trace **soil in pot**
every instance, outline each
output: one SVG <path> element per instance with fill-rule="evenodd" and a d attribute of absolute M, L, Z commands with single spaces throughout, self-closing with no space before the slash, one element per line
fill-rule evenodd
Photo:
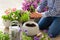
<path fill-rule="evenodd" d="M 29 27 L 36 27 L 36 25 L 32 23 L 33 24 L 27 23 L 26 26 Z"/>

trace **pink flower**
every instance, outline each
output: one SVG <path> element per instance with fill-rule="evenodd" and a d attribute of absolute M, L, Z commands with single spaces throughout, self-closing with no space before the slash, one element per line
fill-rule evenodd
<path fill-rule="evenodd" d="M 11 11 L 11 9 L 9 8 L 5 11 L 6 15 L 8 15 Z"/>
<path fill-rule="evenodd" d="M 7 16 L 10 12 L 6 11 L 5 12 Z"/>
<path fill-rule="evenodd" d="M 16 8 L 13 8 L 12 11 L 15 12 L 16 10 Z"/>
<path fill-rule="evenodd" d="M 7 16 L 10 12 L 10 9 L 8 9 L 5 11 L 5 12 Z"/>

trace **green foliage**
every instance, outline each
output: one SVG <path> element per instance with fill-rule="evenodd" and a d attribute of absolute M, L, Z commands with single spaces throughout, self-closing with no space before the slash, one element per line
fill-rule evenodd
<path fill-rule="evenodd" d="M 16 10 L 18 11 L 12 12 L 8 15 L 11 21 L 15 20 L 19 21 L 20 17 L 19 12 L 20 14 L 20 10 Z"/>
<path fill-rule="evenodd" d="M 35 12 L 35 10 L 34 6 L 31 5 L 30 8 L 30 12 Z"/>
<path fill-rule="evenodd" d="M 22 19 L 19 21 L 24 22 L 29 20 L 29 16 L 30 12 L 25 12 L 25 13 L 21 15 L 20 19 Z"/>
<path fill-rule="evenodd" d="M 23 40 L 34 40 L 32 38 L 28 36 L 23 32 L 22 39 Z"/>
<path fill-rule="evenodd" d="M 9 40 L 9 35 L 8 34 L 4 34 L 1 30 L 0 33 L 0 40 Z"/>
<path fill-rule="evenodd" d="M 7 15 L 3 15 L 2 18 L 4 20 L 9 20 L 13 21 L 16 20 L 20 22 L 24 22 L 29 20 L 29 16 L 30 12 L 26 11 L 28 12 L 24 12 L 23 10 L 17 10 L 14 12 L 12 12 Z"/>
<path fill-rule="evenodd" d="M 9 20 L 9 16 L 8 15 L 4 15 L 2 16 L 3 20 Z"/>
<path fill-rule="evenodd" d="M 22 40 L 33 40 L 33 38 L 29 36 L 28 37 L 24 31 L 22 34 Z M 40 38 L 39 36 L 40 40 L 51 40 L 49 36 L 45 33 L 41 33 L 43 34 L 43 37 L 40 36 Z"/>
<path fill-rule="evenodd" d="M 43 33 L 44 38 L 43 36 L 40 40 L 51 40 L 49 36 L 45 33 Z"/>

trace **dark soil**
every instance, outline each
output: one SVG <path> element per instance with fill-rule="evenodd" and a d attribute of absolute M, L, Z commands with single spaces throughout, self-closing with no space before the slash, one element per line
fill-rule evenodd
<path fill-rule="evenodd" d="M 32 24 L 27 23 L 26 26 L 31 27 L 35 27 L 36 25 L 32 23 Z"/>

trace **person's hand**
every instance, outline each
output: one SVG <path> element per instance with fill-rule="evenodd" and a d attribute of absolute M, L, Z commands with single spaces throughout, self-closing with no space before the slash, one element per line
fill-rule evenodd
<path fill-rule="evenodd" d="M 30 14 L 30 18 L 38 18 L 42 17 L 42 14 L 40 13 L 34 13 L 36 12 Z"/>

